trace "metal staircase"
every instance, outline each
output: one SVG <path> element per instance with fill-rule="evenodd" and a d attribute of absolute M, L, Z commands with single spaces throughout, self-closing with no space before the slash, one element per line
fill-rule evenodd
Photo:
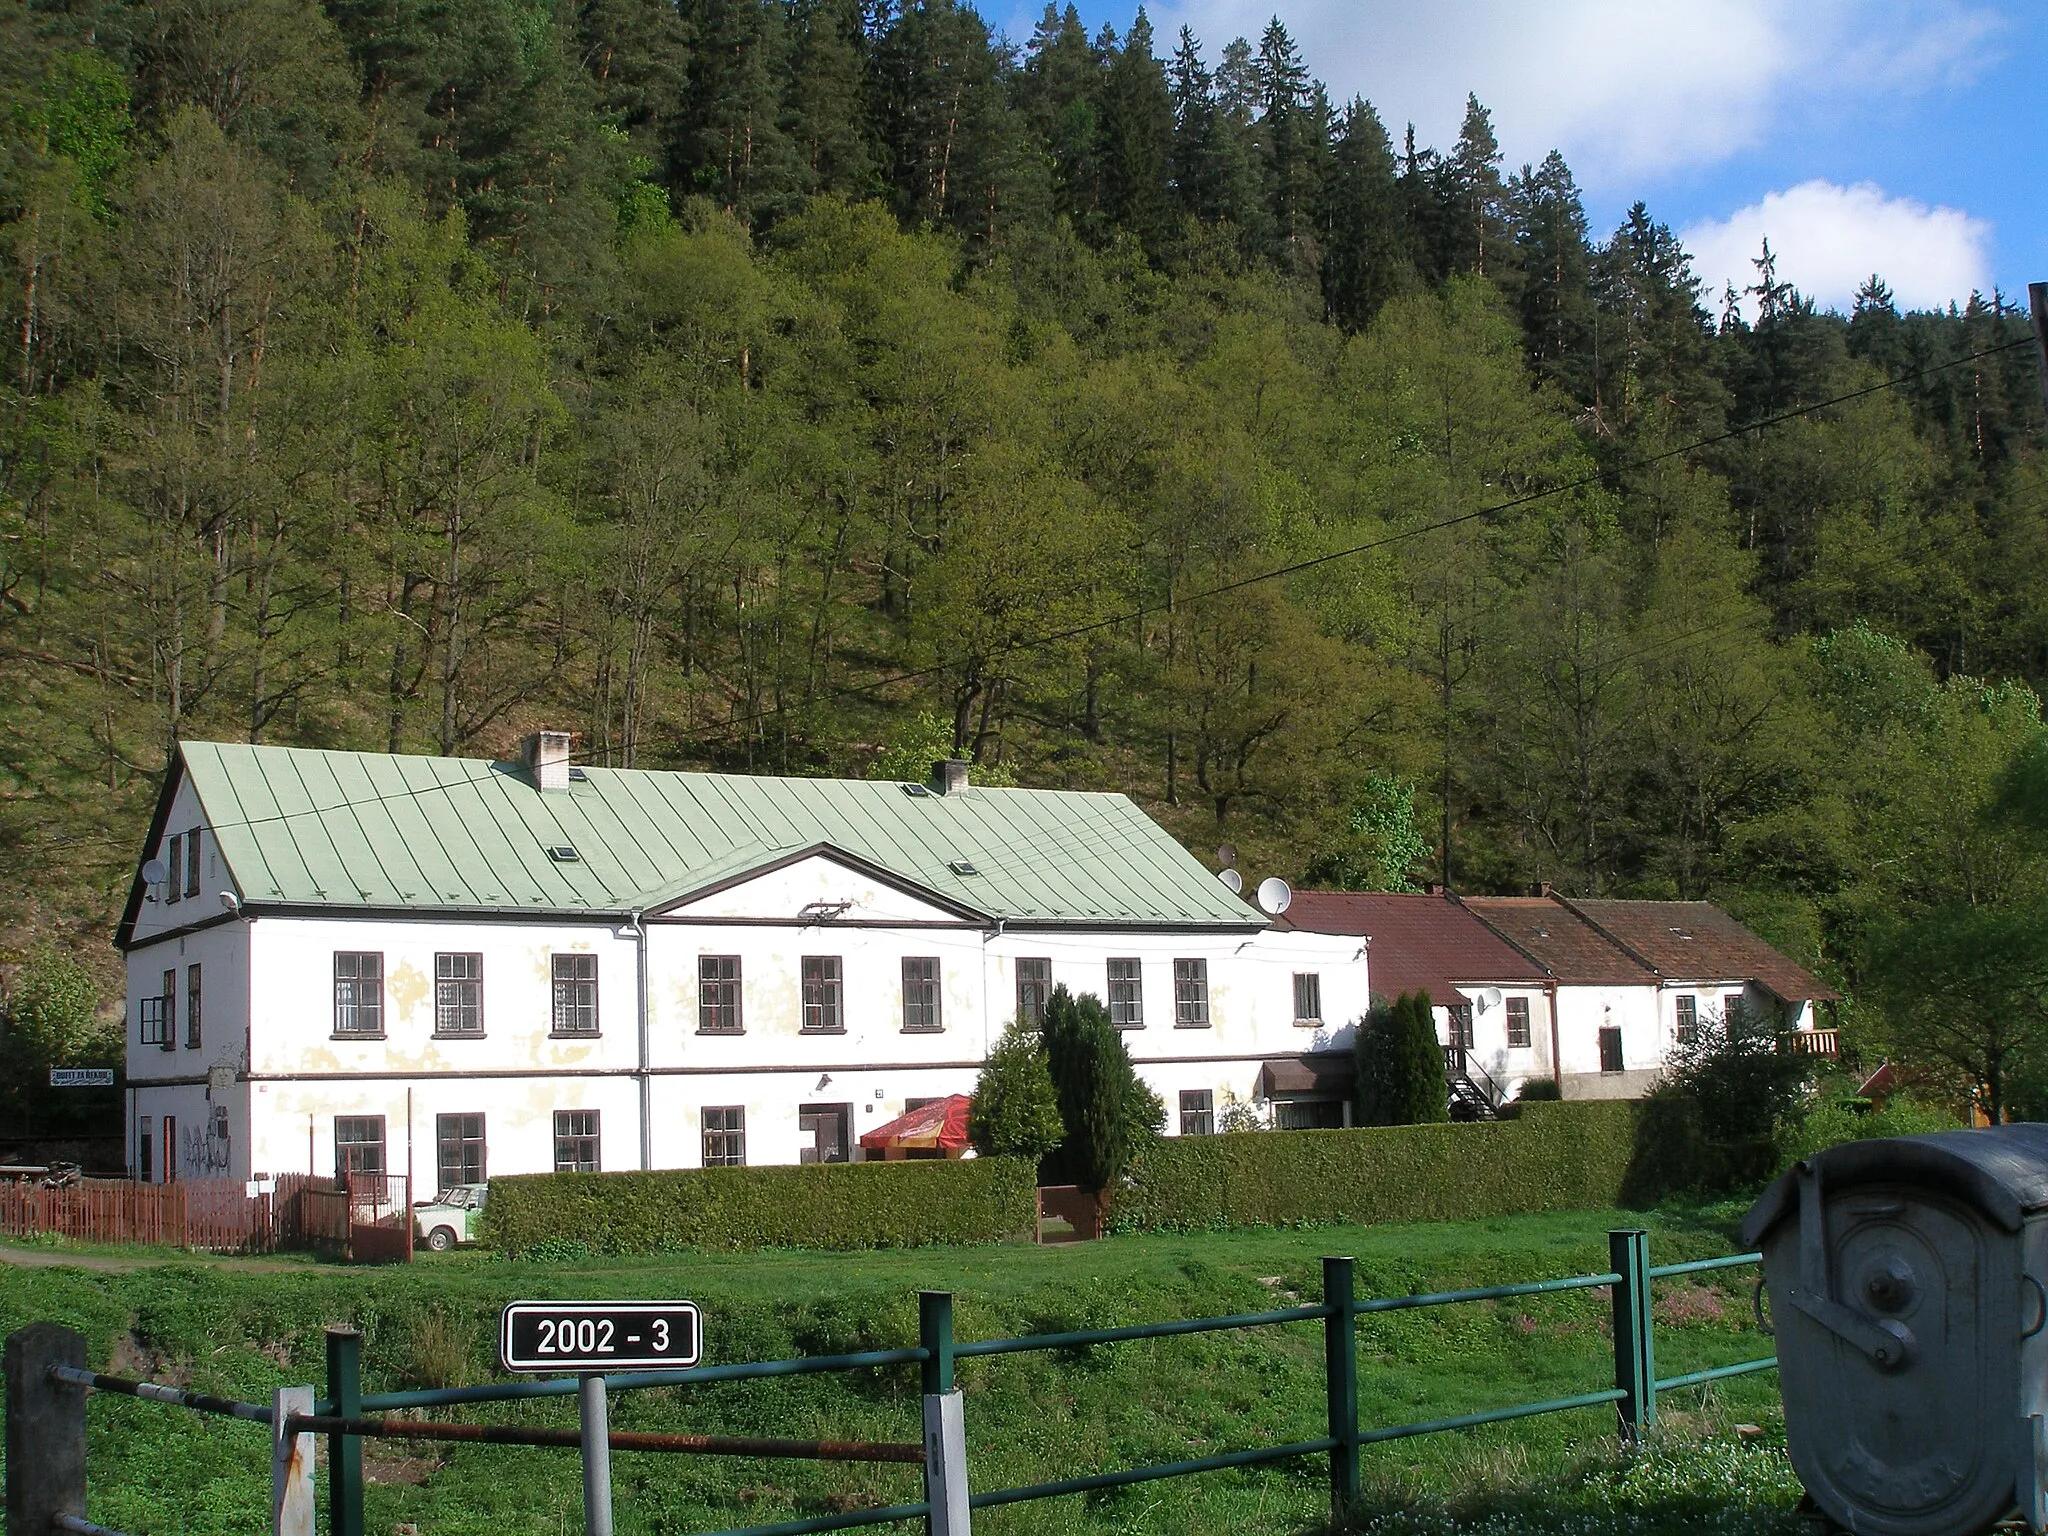
<path fill-rule="evenodd" d="M 1500 1105 L 1505 1097 L 1504 1091 L 1472 1057 L 1472 1053 L 1461 1045 L 1444 1046 L 1446 1080 L 1449 1094 L 1449 1117 L 1454 1122 L 1488 1121 L 1497 1119 Z"/>

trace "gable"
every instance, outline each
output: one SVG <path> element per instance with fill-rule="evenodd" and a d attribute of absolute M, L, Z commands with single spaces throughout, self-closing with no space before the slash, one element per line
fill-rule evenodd
<path fill-rule="evenodd" d="M 808 913 L 827 921 L 848 922 L 958 925 L 978 922 L 976 915 L 889 877 L 884 872 L 832 850 L 822 849 L 799 854 L 770 868 L 717 884 L 710 890 L 658 910 L 654 916 L 672 920 L 707 919 L 767 922 L 802 921 Z M 845 910 L 827 916 L 825 910 L 843 905 Z"/>
<path fill-rule="evenodd" d="M 232 874 L 193 782 L 176 764 L 161 793 L 143 847 L 132 872 L 130 893 L 116 941 L 129 944 L 226 916 L 228 908 L 221 900 L 221 893 L 239 894 Z M 164 878 L 154 883 L 144 882 L 143 872 L 153 860 L 164 864 Z"/>

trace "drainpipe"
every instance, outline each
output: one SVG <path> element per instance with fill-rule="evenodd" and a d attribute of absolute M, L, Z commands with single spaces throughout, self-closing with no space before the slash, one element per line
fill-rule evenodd
<path fill-rule="evenodd" d="M 648 999 L 648 942 L 640 911 L 631 912 L 629 926 L 636 943 L 636 988 L 639 1118 L 639 1166 L 642 1171 L 652 1170 L 651 1092 L 651 1038 Z"/>
<path fill-rule="evenodd" d="M 1546 983 L 1546 991 L 1549 1007 L 1553 1080 L 1557 1085 L 1560 1101 L 1563 1097 L 1564 1078 L 1560 1049 L 1560 1032 L 1558 1010 L 1558 983 L 1553 975 Z"/>

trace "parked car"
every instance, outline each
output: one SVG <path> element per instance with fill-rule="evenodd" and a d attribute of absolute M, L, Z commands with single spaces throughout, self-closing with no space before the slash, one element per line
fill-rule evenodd
<path fill-rule="evenodd" d="M 481 1216 L 487 1201 L 487 1184 L 451 1186 L 437 1200 L 415 1203 L 414 1215 L 417 1240 L 432 1252 L 445 1252 L 460 1244 L 476 1241 Z"/>

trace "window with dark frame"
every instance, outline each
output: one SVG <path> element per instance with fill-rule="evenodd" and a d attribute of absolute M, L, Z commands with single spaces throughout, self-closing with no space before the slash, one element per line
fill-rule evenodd
<path fill-rule="evenodd" d="M 385 1128 L 385 1116 L 337 1116 L 334 1121 L 336 1176 L 342 1178 L 351 1175 L 380 1178 L 387 1172 Z"/>
<path fill-rule="evenodd" d="M 1052 987 L 1050 958 L 1027 957 L 1016 960 L 1017 1019 L 1033 1026 L 1042 1024 L 1046 1007 L 1050 999 Z"/>
<path fill-rule="evenodd" d="M 746 1164 L 744 1113 L 743 1106 L 713 1106 L 702 1110 L 703 1167 L 740 1167 Z"/>
<path fill-rule="evenodd" d="M 601 1171 L 600 1112 L 592 1109 L 558 1110 L 553 1113 L 554 1145 L 554 1170 L 558 1173 L 595 1173 Z"/>
<path fill-rule="evenodd" d="M 201 1047 L 202 985 L 202 967 L 198 962 L 187 966 L 186 981 L 186 1004 L 185 1045 L 189 1050 Z"/>
<path fill-rule="evenodd" d="M 1107 963 L 1110 1016 L 1112 1025 L 1118 1028 L 1143 1028 L 1142 979 L 1140 961 L 1134 958 L 1110 959 Z"/>
<path fill-rule="evenodd" d="M 184 895 L 188 897 L 197 897 L 200 892 L 201 873 L 199 860 L 201 841 L 200 829 L 194 827 L 186 835 Z"/>
<path fill-rule="evenodd" d="M 438 1192 L 444 1195 L 455 1186 L 480 1184 L 486 1181 L 485 1116 L 481 1113 L 437 1114 L 436 1121 Z"/>
<path fill-rule="evenodd" d="M 1531 1020 L 1529 1000 L 1521 997 L 1511 997 L 1505 1000 L 1507 1045 L 1511 1049 L 1525 1049 L 1531 1046 Z"/>
<path fill-rule="evenodd" d="M 484 1031 L 481 995 L 481 955 L 477 953 L 436 953 L 436 999 L 435 1032 L 436 1036 L 481 1036 Z"/>
<path fill-rule="evenodd" d="M 154 1139 L 155 1133 L 153 1117 L 140 1117 L 137 1138 L 137 1177 L 139 1182 L 146 1184 L 154 1182 Z"/>
<path fill-rule="evenodd" d="M 1212 1090 L 1182 1090 L 1179 1094 L 1179 1129 L 1182 1136 L 1215 1134 L 1215 1123 Z"/>
<path fill-rule="evenodd" d="M 943 1029 L 940 988 L 940 963 L 938 957 L 905 957 L 902 961 L 902 1032 L 939 1032 Z"/>
<path fill-rule="evenodd" d="M 1603 1074 L 1617 1074 L 1626 1070 L 1621 1029 L 1617 1026 L 1602 1026 L 1598 1033 L 1598 1041 L 1600 1060 L 1600 1069 Z"/>
<path fill-rule="evenodd" d="M 699 962 L 699 1034 L 743 1034 L 741 961 L 739 957 L 703 955 Z"/>
<path fill-rule="evenodd" d="M 1695 1043 L 1698 1037 L 1698 1022 L 1697 999 L 1691 995 L 1680 995 L 1675 998 L 1676 1028 L 1676 1042 L 1683 1045 Z"/>
<path fill-rule="evenodd" d="M 1294 973 L 1293 978 L 1294 1018 L 1297 1023 L 1320 1023 L 1322 1019 L 1322 1005 L 1319 973 Z"/>
<path fill-rule="evenodd" d="M 1210 1023 L 1207 959 L 1177 959 L 1173 962 L 1175 995 L 1175 1028 L 1207 1028 Z"/>
<path fill-rule="evenodd" d="M 1744 993 L 1726 993 L 1723 998 L 1723 1023 L 1732 1027 L 1742 1018 L 1746 1007 Z"/>
<path fill-rule="evenodd" d="M 333 1032 L 337 1035 L 379 1037 L 383 1035 L 382 952 L 335 952 L 333 956 L 334 1000 Z"/>
<path fill-rule="evenodd" d="M 166 866 L 165 895 L 164 899 L 167 904 L 180 902 L 183 894 L 183 838 L 181 834 L 172 836 L 168 842 L 165 860 Z"/>
<path fill-rule="evenodd" d="M 844 1033 L 842 958 L 838 956 L 806 956 L 801 958 L 801 1033 Z"/>
<path fill-rule="evenodd" d="M 174 968 L 163 972 L 162 991 L 163 1006 L 162 1013 L 162 1049 L 173 1050 L 177 1043 L 177 973 Z"/>
<path fill-rule="evenodd" d="M 551 956 L 553 999 L 553 1033 L 560 1035 L 593 1035 L 599 1033 L 597 956 L 585 953 L 556 953 Z"/>

